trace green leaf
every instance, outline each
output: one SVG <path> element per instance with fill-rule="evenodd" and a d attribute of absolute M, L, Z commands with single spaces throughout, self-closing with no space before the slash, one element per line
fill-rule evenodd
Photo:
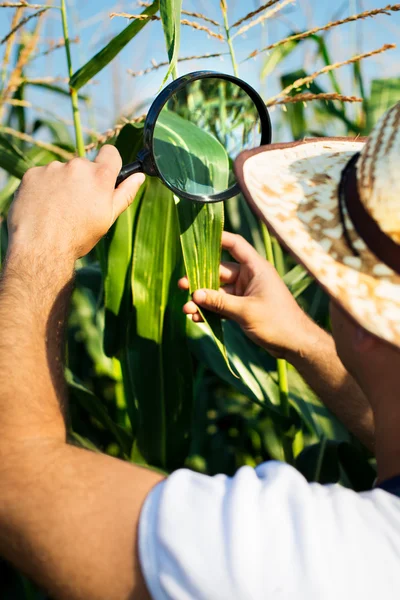
<path fill-rule="evenodd" d="M 0 168 L 4 169 L 8 173 L 13 176 L 21 180 L 24 174 L 32 165 L 27 159 L 23 158 L 18 154 L 14 151 L 5 148 L 0 146 Z"/>
<path fill-rule="evenodd" d="M 70 97 L 70 93 L 69 89 L 64 87 L 53 84 L 48 83 L 31 81 L 27 80 L 23 85 L 29 85 L 34 87 L 38 87 L 52 92 L 58 95 Z M 78 94 L 78 98 L 83 101 L 89 101 L 89 96 L 82 94 Z"/>
<path fill-rule="evenodd" d="M 224 336 L 229 363 L 240 374 L 239 379 L 228 366 L 223 356 L 215 345 L 211 331 L 205 324 L 197 324 L 188 319 L 188 332 L 190 336 L 190 346 L 197 359 L 203 363 L 225 381 L 249 397 L 255 402 L 275 414 L 279 414 L 279 389 L 270 373 L 275 369 L 276 361 L 247 338 L 238 325 L 231 321 L 223 321 Z"/>
<path fill-rule="evenodd" d="M 99 309 L 97 303 L 97 299 L 90 290 L 84 287 L 76 287 L 72 296 L 72 304 L 73 310 L 70 317 L 69 325 L 75 329 L 80 341 L 85 344 L 87 352 L 93 363 L 95 371 L 98 376 L 104 376 L 113 377 L 113 372 L 112 361 L 104 354 L 102 346 L 102 319 L 103 313 Z"/>
<path fill-rule="evenodd" d="M 296 265 L 296 266 L 284 275 L 283 280 L 289 289 L 292 295 L 296 298 L 300 296 L 314 281 L 313 277 L 300 265 Z"/>
<path fill-rule="evenodd" d="M 380 117 L 391 107 L 398 102 L 400 93 L 400 78 L 387 78 L 383 79 L 374 79 L 371 83 L 371 90 L 370 99 L 368 103 L 367 126 L 367 134 L 371 131 L 372 127 L 376 124 Z"/>
<path fill-rule="evenodd" d="M 306 121 L 304 107 L 302 102 L 298 103 L 287 105 L 287 111 L 286 115 L 292 130 L 293 136 L 297 139 L 301 138 L 308 132 L 315 130 L 315 124 L 310 128 Z M 343 106 L 331 101 L 314 101 L 313 104 L 315 107 L 319 105 L 323 107 L 323 115 L 334 117 L 340 120 L 349 132 L 360 133 L 360 128 L 358 124 L 350 120 L 346 115 Z M 291 84 L 298 79 L 306 77 L 307 73 L 302 69 L 281 75 L 281 84 L 283 88 Z M 309 84 L 306 90 L 314 94 L 321 94 L 327 91 L 314 81 Z M 292 97 L 300 91 L 295 89 L 291 93 Z"/>
<path fill-rule="evenodd" d="M 148 177 L 144 185 L 145 189 L 135 234 L 132 273 L 132 282 L 134 317 L 131 322 L 128 361 L 139 413 L 138 446 L 140 452 L 148 463 L 167 470 L 183 465 L 188 451 L 192 404 L 192 385 L 191 362 L 185 334 L 186 318 L 182 311 L 182 307 L 188 295 L 177 288 L 177 282 L 183 271 L 182 253 L 180 248 L 178 222 L 172 193 L 157 179 Z"/>
<path fill-rule="evenodd" d="M 220 191 L 228 188 L 229 172 L 229 159 L 225 148 L 214 136 L 188 120 L 169 110 L 163 109 L 158 118 L 154 134 L 154 150 L 158 168 L 168 182 L 173 184 L 177 187 L 193 194 L 212 193 L 216 190 Z"/>
<path fill-rule="evenodd" d="M 107 356 L 116 356 L 127 344 L 127 327 L 132 309 L 131 278 L 131 269 L 133 245 L 133 235 L 144 187 L 143 185 L 134 201 L 127 210 L 121 214 L 104 239 L 104 247 L 106 258 L 106 270 L 104 274 L 105 300 L 105 312 L 104 349 Z M 143 145 L 143 124 L 127 124 L 121 131 L 115 144 L 121 155 L 124 164 L 132 162 Z"/>
<path fill-rule="evenodd" d="M 190 293 L 202 288 L 218 290 L 220 286 L 219 277 L 219 268 L 221 257 L 221 239 L 224 221 L 223 203 L 203 204 L 203 205 L 185 200 L 176 199 L 181 235 L 181 242 L 185 265 L 190 287 Z M 217 314 L 210 311 L 200 310 L 201 315 L 211 331 L 214 341 L 233 375 L 237 377 L 236 373 L 231 369 L 224 342 L 223 329 L 221 319 Z"/>
<path fill-rule="evenodd" d="M 183 118 L 167 110 L 162 110 L 156 130 L 154 145 L 159 168 L 170 182 L 196 193 L 200 190 L 206 193 L 214 189 L 225 190 L 228 186 L 230 164 L 226 151 L 220 142 L 212 135 Z M 183 256 L 191 293 L 200 288 L 219 289 L 219 268 L 221 256 L 221 239 L 224 221 L 223 202 L 204 204 L 176 198 L 176 202 Z M 223 330 L 220 317 L 214 313 L 202 311 L 203 318 L 211 329 L 216 344 L 229 366 L 223 339 Z"/>
<path fill-rule="evenodd" d="M 261 70 L 260 76 L 261 80 L 262 80 L 275 71 L 276 67 L 288 56 L 296 49 L 298 45 L 298 41 L 290 41 L 285 44 L 274 49 L 268 53 Z"/>
<path fill-rule="evenodd" d="M 260 255 L 265 255 L 265 249 L 263 239 L 261 233 L 260 223 L 241 194 L 230 199 L 224 204 L 225 216 L 225 229 L 241 235 L 255 248 Z"/>
<path fill-rule="evenodd" d="M 89 416 L 93 417 L 99 421 L 113 436 L 115 440 L 120 446 L 126 457 L 129 458 L 133 442 L 133 438 L 130 432 L 117 425 L 111 418 L 103 405 L 97 397 L 89 390 L 82 385 L 68 368 L 65 374 L 69 392 L 73 401 L 77 403 L 87 412 Z"/>
<path fill-rule="evenodd" d="M 82 436 L 73 431 L 69 431 L 69 436 L 81 447 L 86 449 L 97 453 L 101 453 L 101 452 L 89 439 Z"/>
<path fill-rule="evenodd" d="M 165 36 L 169 60 L 170 63 L 169 68 L 164 78 L 163 83 L 165 83 L 172 72 L 174 74 L 174 78 L 176 78 L 176 67 L 179 53 L 180 43 L 180 20 L 181 16 L 182 0 L 160 0 L 160 14 Z"/>
<path fill-rule="evenodd" d="M 311 445 L 305 448 L 298 456 L 296 460 L 296 468 L 306 477 L 309 482 L 316 481 L 323 484 L 340 482 L 358 492 L 370 490 L 376 476 L 376 472 L 369 463 L 367 454 L 355 445 L 347 442 L 340 442 L 329 440 L 324 440 L 320 443 Z"/>
<path fill-rule="evenodd" d="M 90 80 L 114 59 L 119 53 L 143 28 L 151 19 L 135 19 L 126 28 L 115 37 L 99 52 L 82 67 L 77 72 L 73 74 L 70 80 L 70 87 L 76 90 L 78 90 Z M 153 16 L 159 9 L 159 0 L 154 0 L 154 2 L 141 13 L 142 15 Z"/>
<path fill-rule="evenodd" d="M 63 123 L 59 121 L 47 119 L 36 119 L 33 125 L 32 134 L 36 132 L 41 128 L 47 129 L 51 135 L 53 143 L 74 148 L 74 142 L 72 138 L 69 130 L 67 126 Z"/>
<path fill-rule="evenodd" d="M 340 468 L 338 456 L 338 444 L 334 441 L 328 440 L 324 440 L 320 443 L 314 444 L 307 447 L 296 457 L 296 467 L 306 478 L 310 482 L 318 482 L 322 484 L 337 483 L 340 477 Z"/>
<path fill-rule="evenodd" d="M 296 370 L 290 366 L 288 370 L 289 388 L 289 397 L 291 404 L 297 408 L 313 437 L 314 442 L 324 438 L 339 441 L 349 441 L 351 437 L 348 431 L 341 423 L 318 398 Z"/>

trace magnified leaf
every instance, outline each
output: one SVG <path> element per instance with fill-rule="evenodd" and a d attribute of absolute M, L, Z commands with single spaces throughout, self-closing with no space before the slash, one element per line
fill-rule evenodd
<path fill-rule="evenodd" d="M 214 136 L 188 120 L 171 111 L 163 109 L 158 118 L 154 134 L 154 148 L 155 158 L 158 168 L 168 182 L 178 188 L 196 195 L 209 195 L 219 191 L 224 191 L 228 186 L 229 162 L 228 156 L 224 147 Z"/>
<path fill-rule="evenodd" d="M 84 85 L 113 60 L 118 54 L 143 28 L 149 21 L 149 19 L 136 19 L 131 22 L 120 34 L 115 37 L 99 52 L 72 76 L 70 82 L 70 87 L 78 91 Z M 144 10 L 141 14 L 151 16 L 155 14 L 159 9 L 159 0 L 155 0 L 152 4 Z"/>
<path fill-rule="evenodd" d="M 160 0 L 160 13 L 164 31 L 170 65 L 168 70 L 164 78 L 163 83 L 167 81 L 169 75 L 175 71 L 179 52 L 180 42 L 180 23 L 182 0 Z"/>

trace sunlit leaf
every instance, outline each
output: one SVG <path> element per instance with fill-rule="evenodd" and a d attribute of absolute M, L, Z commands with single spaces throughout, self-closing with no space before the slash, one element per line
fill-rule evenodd
<path fill-rule="evenodd" d="M 143 28 L 151 19 L 135 19 L 121 32 L 115 37 L 99 52 L 82 67 L 71 77 L 70 84 L 71 88 L 78 90 L 90 80 L 114 59 L 119 53 Z M 144 15 L 153 16 L 159 9 L 159 0 L 153 0 L 155 1 L 140 14 Z"/>
<path fill-rule="evenodd" d="M 160 14 L 164 32 L 170 65 L 168 70 L 164 78 L 163 83 L 165 83 L 171 73 L 174 73 L 176 66 L 179 53 L 180 43 L 180 23 L 182 0 L 160 0 Z"/>
<path fill-rule="evenodd" d="M 158 179 L 147 178 L 135 235 L 132 274 L 132 283 L 134 316 L 131 325 L 128 352 L 129 366 L 139 413 L 138 448 L 148 463 L 164 469 L 171 469 L 183 464 L 188 449 L 192 404 L 192 386 L 191 361 L 187 346 L 185 328 L 187 319 L 181 310 L 187 295 L 177 288 L 177 281 L 184 271 L 179 240 L 179 232 L 176 212 L 172 194 Z"/>

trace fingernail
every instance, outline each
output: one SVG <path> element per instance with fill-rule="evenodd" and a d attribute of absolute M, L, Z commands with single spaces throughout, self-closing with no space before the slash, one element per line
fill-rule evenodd
<path fill-rule="evenodd" d="M 141 185 L 144 183 L 145 179 L 145 175 L 143 173 L 139 173 L 135 176 L 138 184 Z"/>
<path fill-rule="evenodd" d="M 197 303 L 201 303 L 200 304 L 206 301 L 206 296 L 207 298 L 206 292 L 203 290 L 196 290 L 192 296 L 193 300 Z"/>

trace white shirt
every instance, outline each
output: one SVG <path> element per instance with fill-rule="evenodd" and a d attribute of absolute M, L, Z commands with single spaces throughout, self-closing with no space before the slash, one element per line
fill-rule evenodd
<path fill-rule="evenodd" d="M 154 600 L 257 600 L 261 599 L 296 600 L 392 600 L 400 598 L 400 498 L 380 489 L 357 493 L 337 485 L 309 484 L 299 472 L 285 464 L 272 461 L 255 468 L 242 467 L 233 478 L 222 475 L 211 477 L 180 469 L 153 489 L 145 501 L 139 524 L 139 549 L 141 565 L 148 588 Z"/>

